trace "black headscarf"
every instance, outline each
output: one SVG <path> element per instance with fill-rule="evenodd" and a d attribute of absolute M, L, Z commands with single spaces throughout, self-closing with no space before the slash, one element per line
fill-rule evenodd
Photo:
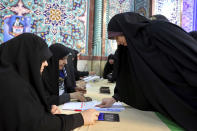
<path fill-rule="evenodd" d="M 189 33 L 190 37 L 191 35 L 196 41 L 197 39 L 197 31 L 192 31 L 190 32 Z"/>
<path fill-rule="evenodd" d="M 53 55 L 48 61 L 48 67 L 46 67 L 44 71 L 42 76 L 45 86 L 46 90 L 51 94 L 49 95 L 55 95 L 58 97 L 56 97 L 57 99 L 52 100 L 53 102 L 51 103 L 56 104 L 58 105 L 59 99 L 58 100 L 59 92 L 59 60 L 66 56 L 70 53 L 70 49 L 59 43 L 56 43 L 54 44 L 49 47 L 51 52 L 53 53 Z"/>
<path fill-rule="evenodd" d="M 71 55 L 69 55 L 67 60 L 67 64 L 65 66 L 67 72 L 67 76 L 66 85 L 68 88 L 69 89 L 71 89 L 67 92 L 74 92 L 75 90 L 76 85 L 75 74 L 75 70 L 72 58 L 74 57 Z"/>
<path fill-rule="evenodd" d="M 196 126 L 197 116 L 197 80 L 196 82 L 197 74 L 197 42 L 188 35 L 189 34 L 179 27 L 171 23 L 163 21 L 150 21 L 144 17 L 134 13 L 129 12 L 116 15 L 110 20 L 108 27 L 108 31 L 113 32 L 122 32 L 126 39 L 128 46 L 119 46 L 118 49 L 119 60 L 118 77 L 116 83 L 115 93 L 114 97 L 136 108 L 143 110 L 148 110 L 157 111 L 170 118 L 186 129 L 194 131 L 197 130 L 197 124 Z"/>
<path fill-rule="evenodd" d="M 75 80 L 78 81 L 76 80 L 80 80 L 80 77 L 88 76 L 89 74 L 89 72 L 87 71 L 78 71 L 77 66 L 78 60 L 78 56 L 76 56 L 80 53 L 76 50 L 74 49 L 73 48 L 71 52 L 74 59 L 73 61 L 74 71 Z"/>
<path fill-rule="evenodd" d="M 5 69 L 9 69 L 14 71 L 13 72 L 18 74 L 21 79 L 30 84 L 35 91 L 42 103 L 42 104 L 46 106 L 46 102 L 43 93 L 44 95 L 43 85 L 41 81 L 40 70 L 40 69 L 42 62 L 50 58 L 52 55 L 47 45 L 44 41 L 44 40 L 37 36 L 29 33 L 25 33 L 21 35 L 2 44 L 1 47 L 1 51 L 0 59 L 1 65 L 1 70 Z"/>
<path fill-rule="evenodd" d="M 78 56 L 77 56 L 79 52 L 77 50 L 73 49 L 72 50 L 71 52 L 74 59 L 73 62 L 74 68 L 77 69 Z"/>
<path fill-rule="evenodd" d="M 70 130 L 82 125 L 84 120 L 80 114 L 70 115 L 53 115 L 48 111 L 48 107 L 46 103 L 44 92 L 44 88 L 42 83 L 40 71 L 41 65 L 43 61 L 48 59 L 51 55 L 47 45 L 44 40 L 37 36 L 29 33 L 25 33 L 18 36 L 0 45 L 0 90 L 0 102 L 1 106 L 0 111 L 0 130 L 3 131 L 61 131 Z"/>

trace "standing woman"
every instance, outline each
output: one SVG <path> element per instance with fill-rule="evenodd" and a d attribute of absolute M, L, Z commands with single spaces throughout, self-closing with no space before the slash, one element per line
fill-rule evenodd
<path fill-rule="evenodd" d="M 122 101 L 129 105 L 141 110 L 152 111 L 156 111 L 166 116 L 187 130 L 192 131 L 197 131 L 197 80 L 196 82 L 197 74 L 197 42 L 181 28 L 169 22 L 161 21 L 151 21 L 136 13 L 129 12 L 115 15 L 110 21 L 108 25 L 108 35 L 110 39 L 116 39 L 118 46 L 119 63 L 118 72 L 118 77 L 116 82 L 116 86 L 113 98 L 105 98 L 99 106 L 102 107 L 109 107 L 116 101 Z"/>
<path fill-rule="evenodd" d="M 41 78 L 42 71 L 47 64 L 46 60 L 51 57 L 51 53 L 48 48 L 47 44 L 39 37 L 33 34 L 27 33 L 18 36 L 0 45 L 0 89 L 1 87 L 0 96 L 0 102 L 1 106 L 0 111 L 0 130 L 3 131 L 66 131 L 71 130 L 84 124 L 93 124 L 97 118 L 98 112 L 91 110 L 84 112 L 76 114 L 68 115 L 55 115 L 50 112 L 46 101 L 44 89 Z"/>
<path fill-rule="evenodd" d="M 53 55 L 48 61 L 48 67 L 46 67 L 45 71 L 44 71 L 42 76 L 46 90 L 46 92 L 48 92 L 47 96 L 49 105 L 54 105 L 52 104 L 58 105 L 63 104 L 70 101 L 70 99 L 76 99 L 81 101 L 85 101 L 85 97 L 84 97 L 82 92 L 76 92 L 73 84 L 70 83 L 72 82 L 68 80 L 68 73 L 66 69 L 65 70 L 65 66 L 67 63 L 67 59 L 71 49 L 68 48 L 61 44 L 57 43 L 55 43 L 49 47 L 51 52 L 53 53 Z"/>

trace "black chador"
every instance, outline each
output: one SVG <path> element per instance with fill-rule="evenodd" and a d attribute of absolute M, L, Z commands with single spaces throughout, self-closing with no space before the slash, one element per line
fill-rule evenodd
<path fill-rule="evenodd" d="M 116 15 L 109 21 L 108 30 L 109 36 L 114 37 L 116 34 L 125 36 L 127 42 L 127 46 L 120 45 L 118 48 L 118 55 L 119 65 L 114 98 L 124 102 L 138 109 L 144 110 L 157 111 L 173 120 L 187 130 L 192 131 L 197 131 L 197 79 L 197 42 L 180 27 L 169 22 L 163 21 L 151 21 L 138 14 L 129 12 Z"/>

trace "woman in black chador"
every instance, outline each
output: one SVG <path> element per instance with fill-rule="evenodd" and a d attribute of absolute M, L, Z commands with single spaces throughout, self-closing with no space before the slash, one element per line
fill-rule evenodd
<path fill-rule="evenodd" d="M 66 131 L 71 130 L 84 124 L 93 124 L 97 120 L 98 112 L 94 110 L 90 110 L 80 113 L 70 115 L 56 114 L 61 112 L 55 112 L 48 107 L 47 104 L 44 89 L 42 82 L 41 77 L 42 72 L 47 64 L 48 64 L 46 60 L 50 58 L 52 54 L 43 39 L 33 34 L 27 33 L 18 36 L 0 45 L 0 103 L 1 106 L 0 111 L 0 131 Z"/>
<path fill-rule="evenodd" d="M 116 39 L 118 46 L 118 59 L 119 65 L 115 91 L 113 98 L 105 98 L 99 106 L 102 107 L 109 107 L 116 101 L 121 101 L 140 110 L 151 111 L 157 111 L 173 120 L 187 130 L 193 131 L 197 131 L 197 79 L 197 42 L 181 28 L 169 22 L 163 21 L 151 21 L 136 13 L 127 12 L 125 13 L 115 15 L 110 21 L 108 25 L 108 34 L 110 39 Z"/>
<path fill-rule="evenodd" d="M 65 66 L 67 63 L 67 59 L 71 49 L 59 43 L 55 43 L 49 47 L 51 52 L 53 53 L 53 55 L 48 61 L 48 66 L 43 73 L 42 77 L 43 79 L 47 94 L 48 102 L 49 105 L 54 105 L 52 104 L 58 105 L 63 104 L 70 101 L 70 99 L 76 99 L 80 101 L 85 101 L 85 98 L 82 92 L 76 90 L 81 87 L 76 87 L 76 83 L 73 83 L 73 81 L 71 81 L 71 78 L 70 73 L 73 73 L 67 68 L 66 70 Z"/>
<path fill-rule="evenodd" d="M 80 54 L 77 50 L 74 49 L 71 51 L 73 58 L 72 57 L 74 69 L 75 80 L 77 81 L 81 79 L 81 78 L 89 75 L 93 75 L 96 73 L 93 71 L 79 71 L 77 68 L 78 58 Z"/>
<path fill-rule="evenodd" d="M 114 68 L 117 66 L 114 65 L 116 60 L 117 60 L 115 57 L 115 55 L 111 54 L 108 56 L 108 59 L 106 63 L 104 68 L 103 77 L 104 79 L 108 79 L 108 81 L 113 82 L 115 81 L 116 77 L 117 76 L 113 75 L 115 73 L 114 69 L 115 70 Z"/>

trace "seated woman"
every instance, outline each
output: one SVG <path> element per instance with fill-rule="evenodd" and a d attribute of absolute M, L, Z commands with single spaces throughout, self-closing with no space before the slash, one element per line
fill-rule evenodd
<path fill-rule="evenodd" d="M 73 49 L 71 52 L 73 57 L 73 62 L 75 74 L 75 80 L 77 81 L 81 79 L 82 77 L 90 75 L 94 75 L 96 73 L 93 71 L 89 71 L 91 72 L 87 71 L 78 71 L 77 66 L 78 58 L 80 55 L 80 53 L 76 50 Z"/>
<path fill-rule="evenodd" d="M 48 61 L 48 66 L 43 73 L 42 77 L 46 88 L 46 90 L 48 93 L 48 101 L 49 105 L 54 105 L 52 104 L 58 105 L 63 104 L 70 101 L 70 99 L 76 99 L 80 101 L 85 101 L 85 98 L 82 92 L 76 92 L 74 87 L 71 85 L 67 83 L 70 82 L 66 80 L 68 79 L 66 68 L 65 70 L 65 66 L 67 63 L 67 59 L 71 49 L 68 48 L 61 44 L 57 43 L 55 44 L 54 44 L 49 47 L 53 55 Z"/>
<path fill-rule="evenodd" d="M 105 65 L 103 74 L 103 78 L 106 79 L 107 79 L 112 82 L 114 81 L 112 78 L 112 74 L 114 69 L 114 65 L 115 59 L 113 54 L 110 54 L 108 57 L 108 59 Z"/>
<path fill-rule="evenodd" d="M 79 91 L 83 93 L 86 93 L 86 83 L 82 81 L 83 82 L 77 81 L 76 83 L 75 76 L 75 69 L 73 63 L 73 57 L 71 53 L 69 53 L 67 60 L 67 65 L 66 63 L 65 67 L 67 74 L 67 78 L 65 83 L 67 84 L 65 86 L 69 88 L 73 88 L 76 90 L 74 91 Z"/>
<path fill-rule="evenodd" d="M 75 114 L 68 115 L 58 114 L 51 114 L 56 112 L 54 111 L 50 111 L 46 99 L 43 84 L 41 78 L 42 72 L 47 65 L 47 61 L 51 56 L 48 46 L 43 39 L 33 34 L 27 33 L 18 36 L 0 45 L 0 89 L 1 87 L 0 96 L 0 102 L 1 106 L 0 111 L 0 131 L 65 131 L 72 130 L 77 127 L 88 124 L 93 124 L 98 117 L 99 113 L 94 110 L 87 110 L 83 112 Z"/>

